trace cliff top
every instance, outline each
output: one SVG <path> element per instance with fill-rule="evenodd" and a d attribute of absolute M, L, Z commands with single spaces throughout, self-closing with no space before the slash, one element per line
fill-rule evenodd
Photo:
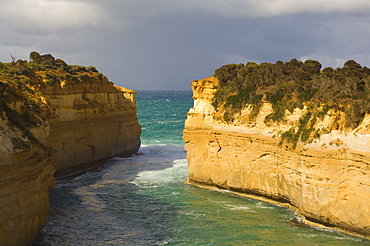
<path fill-rule="evenodd" d="M 362 66 L 356 62 L 352 60 L 347 61 L 342 68 L 335 69 L 328 67 L 321 69 L 321 65 L 318 61 L 312 60 L 308 60 L 304 62 L 293 59 L 286 63 L 279 61 L 274 64 L 270 63 L 261 63 L 260 65 L 250 62 L 246 64 L 233 64 L 225 65 L 215 70 L 214 76 L 219 80 L 218 88 L 213 101 L 213 107 L 224 110 L 224 120 L 229 121 L 233 121 L 233 115 L 241 110 L 247 103 L 254 106 L 256 115 L 262 102 L 267 102 L 271 103 L 274 110 L 272 114 L 267 117 L 266 121 L 278 121 L 283 120 L 285 109 L 291 112 L 296 108 L 303 108 L 303 106 L 307 106 L 312 109 L 311 114 L 324 106 L 324 114 L 331 108 L 344 112 L 346 116 L 345 127 L 353 129 L 359 124 L 367 113 L 370 113 L 370 69 Z"/>
<path fill-rule="evenodd" d="M 295 150 L 298 142 L 309 143 L 314 139 L 318 139 L 321 135 L 336 130 L 351 132 L 356 129 L 370 112 L 370 69 L 362 66 L 353 60 L 346 61 L 343 67 L 334 69 L 329 67 L 322 69 L 322 65 L 318 61 L 308 60 L 304 62 L 293 59 L 288 62 L 264 63 L 258 64 L 251 62 L 245 64 L 229 64 L 216 69 L 213 77 L 219 81 L 213 83 L 212 98 L 212 104 L 215 110 L 213 118 L 231 124 L 254 124 L 267 102 L 273 110 L 264 117 L 263 122 L 267 127 L 289 125 L 291 124 L 289 116 L 293 114 L 298 108 L 301 115 L 288 131 L 284 130 L 281 133 L 281 145 L 286 143 Z M 317 122 L 322 122 L 328 114 L 333 119 L 333 123 L 324 128 L 316 128 Z M 207 79 L 192 82 L 195 86 L 211 88 L 211 80 Z M 246 117 L 243 112 L 249 112 Z"/>
<path fill-rule="evenodd" d="M 100 78 L 104 75 L 101 75 L 94 66 L 87 67 L 76 65 L 69 65 L 61 59 L 55 59 L 51 54 L 41 55 L 33 50 L 30 55 L 30 61 L 18 59 L 16 62 L 14 57 L 12 57 L 13 61 L 8 63 L 4 63 L 0 62 L 0 80 L 17 80 L 23 83 L 32 85 L 46 83 L 55 84 L 59 80 L 72 78 L 76 81 L 84 81 L 87 77 Z"/>
<path fill-rule="evenodd" d="M 56 59 L 50 54 L 41 55 L 34 51 L 30 53 L 30 61 L 20 60 L 15 61 L 15 57 L 12 57 L 13 61 L 8 63 L 4 63 L 0 62 L 0 81 L 14 82 L 19 83 L 30 89 L 37 87 L 45 94 L 85 93 L 102 90 L 107 91 L 117 91 L 118 88 L 121 91 L 135 93 L 135 92 L 128 89 L 115 86 L 112 82 L 108 81 L 108 78 L 101 73 L 93 66 L 88 67 L 77 65 L 69 65 L 61 59 Z"/>
<path fill-rule="evenodd" d="M 93 66 L 87 67 L 76 65 L 69 65 L 61 59 L 55 59 L 51 54 L 41 55 L 35 51 L 30 53 L 30 61 L 22 60 L 16 60 L 12 56 L 13 62 L 5 63 L 0 62 L 0 117 L 7 120 L 14 126 L 22 130 L 31 140 L 34 136 L 30 133 L 29 129 L 41 124 L 46 119 L 50 117 L 51 112 L 49 107 L 45 100 L 44 95 L 68 94 L 81 93 L 81 94 L 99 92 L 125 92 L 133 94 L 134 91 L 121 87 L 116 86 L 111 82 Z"/>

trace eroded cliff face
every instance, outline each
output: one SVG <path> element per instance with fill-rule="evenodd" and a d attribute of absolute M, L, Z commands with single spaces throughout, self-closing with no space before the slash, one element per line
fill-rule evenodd
<path fill-rule="evenodd" d="M 55 177 L 60 178 L 74 176 L 91 169 L 95 168 L 114 156 L 128 156 L 136 153 L 140 146 L 140 134 L 141 130 L 136 115 L 135 96 L 136 92 L 120 87 L 115 86 L 105 78 L 90 80 L 77 85 L 70 81 L 61 81 L 59 87 L 51 89 L 47 87 L 42 89 L 45 99 L 52 108 L 52 112 L 50 120 L 50 133 L 47 139 L 48 144 L 57 151 L 57 159 L 55 163 L 56 172 Z"/>
<path fill-rule="evenodd" d="M 46 146 L 46 139 L 49 133 L 49 123 L 42 118 L 48 115 L 47 105 L 40 100 L 40 97 L 24 93 L 17 85 L 10 82 L 0 81 L 1 93 L 0 102 L 1 106 L 0 119 L 0 245 L 27 245 L 34 240 L 46 221 L 49 210 L 49 192 L 52 188 L 54 184 L 54 179 L 53 175 L 55 171 L 53 164 L 55 161 L 54 150 Z M 35 111 L 30 108 L 29 101 L 31 98 L 39 110 Z"/>
<path fill-rule="evenodd" d="M 249 117 L 253 112 L 248 105 L 239 113 L 235 114 L 233 123 L 223 121 L 219 114 L 222 108 L 216 111 L 212 105 L 212 100 L 218 88 L 218 80 L 212 77 L 207 79 L 193 81 L 192 86 L 194 102 L 194 106 L 189 112 L 185 125 L 184 136 L 185 146 L 189 168 L 189 175 L 188 179 L 190 183 L 214 186 L 220 188 L 264 197 L 277 201 L 290 207 L 306 220 L 364 236 L 370 237 L 370 195 L 370 115 L 366 115 L 358 127 L 353 130 L 347 130 L 342 126 L 344 121 L 343 113 L 332 109 L 311 124 L 320 136 L 308 142 L 298 142 L 294 149 L 282 140 L 282 135 L 294 126 L 299 126 L 301 117 L 305 113 L 306 107 L 285 112 L 284 121 L 272 123 L 264 119 L 273 111 L 270 103 L 263 101 L 257 117 Z"/>
<path fill-rule="evenodd" d="M 46 221 L 49 210 L 49 192 L 53 187 L 55 178 L 62 178 L 71 177 L 95 168 L 111 158 L 117 156 L 128 156 L 133 154 L 140 148 L 140 134 L 141 130 L 136 115 L 135 96 L 136 92 L 116 86 L 93 67 L 71 66 L 59 59 L 55 60 L 51 55 L 40 56 L 37 52 L 32 52 L 30 63 L 20 60 L 16 62 L 6 64 L 0 63 L 0 245 L 29 245 L 37 236 Z"/>

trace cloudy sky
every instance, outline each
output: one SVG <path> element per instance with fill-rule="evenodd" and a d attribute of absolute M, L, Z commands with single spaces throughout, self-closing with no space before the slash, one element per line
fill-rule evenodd
<path fill-rule="evenodd" d="M 69 64 L 92 65 L 118 85 L 137 90 L 173 89 L 188 90 L 191 80 L 204 78 L 212 75 L 215 69 L 225 64 L 232 63 L 288 61 L 293 58 L 301 60 L 316 59 L 325 66 L 340 67 L 347 59 L 354 59 L 364 66 L 370 66 L 370 0 L 103 0 L 0 0 L 0 62 L 11 62 L 11 55 L 19 59 L 29 59 L 30 51 L 37 51 L 42 54 L 51 53 L 54 57 L 63 59 Z"/>

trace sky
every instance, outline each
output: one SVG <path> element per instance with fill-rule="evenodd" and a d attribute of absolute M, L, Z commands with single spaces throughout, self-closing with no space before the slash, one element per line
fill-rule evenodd
<path fill-rule="evenodd" d="M 118 86 L 122 86 L 135 90 L 190 90 L 191 81 L 211 76 L 217 68 L 223 65 L 233 63 L 289 61 L 293 58 L 304 61 L 308 59 L 318 60 L 323 66 L 341 67 L 346 60 L 353 59 L 362 65 L 370 67 L 370 0 L 103 0 L 0 0 L 0 62 L 11 62 L 11 56 L 21 59 L 29 60 L 29 52 L 36 51 L 42 54 L 50 54 L 74 65 L 94 66 Z"/>

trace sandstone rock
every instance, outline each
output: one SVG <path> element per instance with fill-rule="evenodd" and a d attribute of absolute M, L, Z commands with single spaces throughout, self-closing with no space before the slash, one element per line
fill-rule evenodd
<path fill-rule="evenodd" d="M 128 156 L 136 153 L 140 146 L 140 134 L 141 130 L 136 117 L 135 92 L 127 89 L 115 86 L 105 78 L 104 80 L 93 83 L 82 83 L 77 86 L 66 81 L 63 88 L 58 88 L 57 92 L 53 92 L 47 87 L 43 89 L 45 99 L 52 107 L 52 114 L 50 120 L 50 132 L 47 142 L 51 147 L 57 151 L 57 159 L 54 165 L 56 169 L 56 178 L 64 178 L 74 176 L 82 173 L 88 170 L 95 168 L 114 156 Z"/>
<path fill-rule="evenodd" d="M 7 87 L 3 87 L 3 92 L 20 96 L 15 101 L 10 97 L 2 97 L 1 104 L 7 103 L 7 105 L 2 105 L 0 116 L 0 245 L 27 245 L 35 239 L 46 221 L 49 209 L 49 192 L 52 188 L 54 184 L 54 176 L 55 169 L 53 165 L 55 161 L 54 150 L 46 146 L 46 139 L 49 133 L 49 125 L 46 121 L 40 120 L 35 124 L 23 115 L 25 99 L 13 84 L 8 84 Z M 38 117 L 41 115 L 33 115 Z"/>
<path fill-rule="evenodd" d="M 296 149 L 291 149 L 281 144 L 281 134 L 296 124 L 305 109 L 295 109 L 292 114 L 286 116 L 286 121 L 278 124 L 266 124 L 263 119 L 272 111 L 270 103 L 264 102 L 255 121 L 247 122 L 249 112 L 247 106 L 239 115 L 235 115 L 233 124 L 223 122 L 211 104 L 218 85 L 218 80 L 212 77 L 207 79 L 193 81 L 192 86 L 194 102 L 194 106 L 189 112 L 185 125 L 184 136 L 185 146 L 189 168 L 188 182 L 203 185 L 209 185 L 238 192 L 251 194 L 277 201 L 296 210 L 306 220 L 370 238 L 370 217 L 368 216 L 370 208 L 370 131 L 368 125 L 370 115 L 366 115 L 361 124 L 355 130 L 333 130 L 345 128 L 332 127 L 333 124 L 341 124 L 337 112 L 329 111 L 325 117 L 317 122 L 315 127 L 322 130 L 321 136 L 309 143 L 298 142 Z M 326 132 L 325 129 L 334 129 Z"/>

